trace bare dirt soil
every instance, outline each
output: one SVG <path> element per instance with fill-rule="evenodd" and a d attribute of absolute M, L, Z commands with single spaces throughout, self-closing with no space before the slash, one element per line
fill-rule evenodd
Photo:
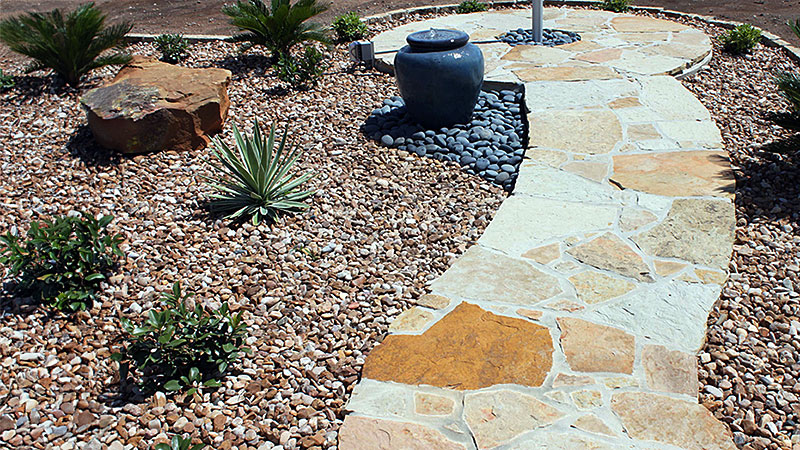
<path fill-rule="evenodd" d="M 97 5 L 109 14 L 112 20 L 129 20 L 135 22 L 135 31 L 157 33 L 170 31 L 192 34 L 216 34 L 229 33 L 231 29 L 220 9 L 227 2 L 218 0 L 96 0 Z M 793 35 L 785 24 L 787 20 L 800 19 L 800 0 L 752 0 L 730 1 L 708 0 L 636 0 L 636 5 L 659 6 L 674 10 L 715 16 L 721 19 L 734 20 L 750 23 L 777 34 L 799 45 L 800 39 Z M 455 0 L 333 0 L 328 11 L 321 18 L 328 21 L 337 15 L 349 11 L 356 11 L 363 15 L 374 14 L 407 7 L 455 3 Z M 61 7 L 70 9 L 87 0 L 0 0 L 0 18 L 28 11 L 45 11 Z"/>

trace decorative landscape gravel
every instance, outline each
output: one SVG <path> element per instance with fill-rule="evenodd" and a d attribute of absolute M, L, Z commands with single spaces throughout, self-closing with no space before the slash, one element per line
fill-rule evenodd
<path fill-rule="evenodd" d="M 506 33 L 497 38 L 500 40 L 512 46 L 523 45 L 538 45 L 551 46 L 563 45 L 572 43 L 582 40 L 579 34 L 571 31 L 544 29 L 542 35 L 543 39 L 540 44 L 534 40 L 533 30 L 520 28 Z"/>
<path fill-rule="evenodd" d="M 397 96 L 384 100 L 382 107 L 373 111 L 361 129 L 364 133 L 383 145 L 441 161 L 449 161 L 459 164 L 467 173 L 476 174 L 502 187 L 507 191 L 512 191 L 528 140 L 528 127 L 524 104 L 524 93 L 510 90 L 481 91 L 471 122 L 437 130 L 425 130 L 408 116 L 403 98 Z"/>
<path fill-rule="evenodd" d="M 379 147 L 360 133 L 359 126 L 384 99 L 397 94 L 393 78 L 379 73 L 352 70 L 343 47 L 338 47 L 328 72 L 316 90 L 285 93 L 258 51 L 238 56 L 235 44 L 217 43 L 191 46 L 190 67 L 223 66 L 233 70 L 230 119 L 249 132 L 253 118 L 291 128 L 293 137 L 302 149 L 298 170 L 318 174 L 309 186 L 317 190 L 308 212 L 270 227 L 237 226 L 208 217 L 201 203 L 205 191 L 202 175 L 209 175 L 210 151 L 183 153 L 168 152 L 131 158 L 109 155 L 93 145 L 76 90 L 52 88 L 50 83 L 22 77 L 17 88 L 0 94 L 0 232 L 25 231 L 30 221 L 82 209 L 98 214 L 115 214 L 110 230 L 124 234 L 127 258 L 92 310 L 70 317 L 28 308 L 13 299 L 3 299 L 0 314 L 0 447 L 148 449 L 177 433 L 189 435 L 215 449 L 334 449 L 345 403 L 369 350 L 382 338 L 394 317 L 410 306 L 443 271 L 479 237 L 506 195 L 497 186 L 442 163 Z M 154 306 L 157 295 L 178 280 L 198 294 L 197 299 L 213 305 L 227 299 L 234 310 L 244 310 L 253 351 L 219 387 L 193 399 L 156 397 L 125 404 L 118 399 L 117 368 L 110 358 L 120 334 L 119 317 L 141 318 Z M 139 54 L 156 54 L 149 44 L 132 47 Z M 7 71 L 20 76 L 23 64 L 13 63 Z M 82 91 L 102 81 L 95 77 L 82 86 Z M 98 72 L 108 80 L 113 70 Z M 230 125 L 223 136 L 231 142 Z"/>

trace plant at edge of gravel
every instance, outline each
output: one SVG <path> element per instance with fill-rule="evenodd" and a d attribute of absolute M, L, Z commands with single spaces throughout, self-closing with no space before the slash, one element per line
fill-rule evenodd
<path fill-rule="evenodd" d="M 467 14 L 469 13 L 487 11 L 489 6 L 485 3 L 475 0 L 465 0 L 457 6 L 456 11 L 459 14 Z"/>
<path fill-rule="evenodd" d="M 340 41 L 353 41 L 364 38 L 369 32 L 367 25 L 364 23 L 356 12 L 348 12 L 348 13 L 337 16 L 332 23 L 332 27 Z"/>
<path fill-rule="evenodd" d="M 796 113 L 800 113 L 800 75 L 793 73 L 783 72 L 776 77 L 775 81 L 783 97 L 789 101 Z"/>
<path fill-rule="evenodd" d="M 620 13 L 626 12 L 630 9 L 633 2 L 632 0 L 604 0 L 600 7 L 603 9 L 609 11 Z"/>
<path fill-rule="evenodd" d="M 188 57 L 188 49 L 189 45 L 183 35 L 179 34 L 165 33 L 154 38 L 154 45 L 157 51 L 161 53 L 161 60 L 165 62 L 173 64 L 181 62 Z"/>
<path fill-rule="evenodd" d="M 0 69 L 0 91 L 2 91 L 13 88 L 16 84 L 15 79 L 12 75 L 8 75 L 4 74 L 2 69 Z"/>
<path fill-rule="evenodd" d="M 760 29 L 748 24 L 741 24 L 730 30 L 719 38 L 725 50 L 734 54 L 742 54 L 750 52 L 759 43 L 762 34 Z"/>
<path fill-rule="evenodd" d="M 238 28 L 243 32 L 232 37 L 230 41 L 242 43 L 240 51 L 246 51 L 256 45 L 265 46 L 272 54 L 274 61 L 282 55 L 288 55 L 293 47 L 306 41 L 316 41 L 326 44 L 330 42 L 325 27 L 320 24 L 307 21 L 313 17 L 327 10 L 328 6 L 317 3 L 317 0 L 299 0 L 292 4 L 287 0 L 272 0 L 269 6 L 262 0 L 237 0 L 236 4 L 224 6 L 222 10 L 224 14 L 230 17 L 230 23 Z"/>
<path fill-rule="evenodd" d="M 183 437 L 178 435 L 174 435 L 169 443 L 160 443 L 155 446 L 153 450 L 201 450 L 207 446 L 203 443 L 191 445 L 192 441 L 191 437 Z"/>
<path fill-rule="evenodd" d="M 217 378 L 223 375 L 231 365 L 237 361 L 242 353 L 250 353 L 249 349 L 243 347 L 247 334 L 246 326 L 242 320 L 243 311 L 233 315 L 227 302 L 223 302 L 219 309 L 213 310 L 196 303 L 192 309 L 187 302 L 194 294 L 182 292 L 180 282 L 175 282 L 170 292 L 164 293 L 161 298 L 162 307 L 160 311 L 150 310 L 146 320 L 138 326 L 125 317 L 121 319 L 123 329 L 129 336 L 125 338 L 127 344 L 120 352 L 112 354 L 112 358 L 120 363 L 121 379 L 125 380 L 132 369 L 141 374 L 141 387 L 149 392 L 161 387 L 170 392 L 177 392 L 189 387 L 185 395 L 190 396 L 203 387 L 217 387 L 222 385 Z"/>
<path fill-rule="evenodd" d="M 282 55 L 276 64 L 275 69 L 277 77 L 282 81 L 290 84 L 293 88 L 297 89 L 316 86 L 323 73 L 327 66 L 323 62 L 325 55 L 313 46 L 307 46 L 300 57 L 296 57 L 289 55 Z"/>
<path fill-rule="evenodd" d="M 254 225 L 258 224 L 263 217 L 271 221 L 278 219 L 278 214 L 306 210 L 309 206 L 301 201 L 314 194 L 314 190 L 299 191 L 300 186 L 313 178 L 313 174 L 304 174 L 298 177 L 289 173 L 299 156 L 297 147 L 287 149 L 288 126 L 275 150 L 275 125 L 272 124 L 268 138 L 263 136 L 258 121 L 254 120 L 253 138 L 243 138 L 235 124 L 233 128 L 236 144 L 236 150 L 231 149 L 221 138 L 215 138 L 212 152 L 221 165 L 211 164 L 219 175 L 215 177 L 207 177 L 208 185 L 217 192 L 208 196 L 209 206 L 212 211 L 224 214 L 226 218 L 235 219 L 250 217 Z"/>
<path fill-rule="evenodd" d="M 122 241 L 121 235 L 109 235 L 103 231 L 112 220 L 113 216 L 105 216 L 98 220 L 85 212 L 79 217 L 63 216 L 51 221 L 33 222 L 23 243 L 19 237 L 8 233 L 0 237 L 0 263 L 8 266 L 11 275 L 17 278 L 16 291 L 25 295 L 31 295 L 40 302 L 49 304 L 60 310 L 75 311 L 84 310 L 93 303 L 100 282 L 105 279 L 105 275 L 115 264 L 115 257 L 125 257 L 118 246 Z"/>
<path fill-rule="evenodd" d="M 48 13 L 31 13 L 6 19 L 0 22 L 0 41 L 6 44 L 12 51 L 32 58 L 34 62 L 25 69 L 28 73 L 49 68 L 65 79 L 68 84 L 73 87 L 77 86 L 84 75 L 95 69 L 110 65 L 120 65 L 129 63 L 131 56 L 118 52 L 102 55 L 111 48 L 120 49 L 124 46 L 124 37 L 132 28 L 132 23 L 125 22 L 105 27 L 106 16 L 90 2 L 82 5 L 65 15 L 58 8 Z"/>
<path fill-rule="evenodd" d="M 787 20 L 787 24 L 798 38 L 800 38 L 800 19 L 798 19 L 793 22 Z"/>

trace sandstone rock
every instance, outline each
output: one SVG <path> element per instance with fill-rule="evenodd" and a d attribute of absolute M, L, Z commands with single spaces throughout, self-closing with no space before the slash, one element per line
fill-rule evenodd
<path fill-rule="evenodd" d="M 455 403 L 452 399 L 438 395 L 423 393 L 416 393 L 414 398 L 415 404 L 415 412 L 418 414 L 425 415 L 442 416 L 451 414 L 453 412 Z"/>
<path fill-rule="evenodd" d="M 608 270 L 640 281 L 651 282 L 650 269 L 641 257 L 627 244 L 619 237 L 611 233 L 605 233 L 604 235 L 568 250 L 568 253 L 583 263 L 602 269 Z"/>
<path fill-rule="evenodd" d="M 418 307 L 413 307 L 401 313 L 391 324 L 389 328 L 390 332 L 412 332 L 421 331 L 433 318 L 433 314 L 430 312 Z"/>
<path fill-rule="evenodd" d="M 222 69 L 194 69 L 176 66 L 143 57 L 135 57 L 133 61 L 122 69 L 110 84 L 90 90 L 80 99 L 87 111 L 88 121 L 97 142 L 104 147 L 126 153 L 142 153 L 166 150 L 194 150 L 203 148 L 210 142 L 209 135 L 220 131 L 225 120 L 230 103 L 227 92 L 232 72 Z"/>
<path fill-rule="evenodd" d="M 588 414 L 580 417 L 576 420 L 573 426 L 577 428 L 588 432 L 601 434 L 609 436 L 615 436 L 616 434 L 607 426 L 603 420 L 592 414 Z"/>
<path fill-rule="evenodd" d="M 642 362 L 648 386 L 652 389 L 660 391 L 685 394 L 693 397 L 697 396 L 698 383 L 697 378 L 697 361 L 693 355 L 677 351 L 671 351 L 660 345 L 648 345 L 643 348 L 642 355 Z"/>
<path fill-rule="evenodd" d="M 554 408 L 532 397 L 515 391 L 501 390 L 502 391 L 481 392 L 466 395 L 464 401 L 464 418 L 472 432 L 479 449 L 488 449 L 504 444 L 519 435 L 530 430 L 548 425 L 559 419 L 564 414 Z"/>
<path fill-rule="evenodd" d="M 463 303 L 420 335 L 390 335 L 368 355 L 363 371 L 364 378 L 415 385 L 423 384 L 460 390 L 478 389 L 498 384 L 517 384 L 529 386 L 541 386 L 552 365 L 553 344 L 548 328 L 524 320 L 495 315 L 471 304 Z"/>
<path fill-rule="evenodd" d="M 633 336 L 619 329 L 602 325 L 595 324 L 581 319 L 562 317 L 557 320 L 561 331 L 561 343 L 568 364 L 574 371 L 587 372 L 611 372 L 631 374 L 633 370 L 633 364 L 635 356 L 635 341 Z"/>
<path fill-rule="evenodd" d="M 575 153 L 602 154 L 613 151 L 617 143 L 622 140 L 622 127 L 617 117 L 613 112 L 605 110 L 589 110 L 573 111 L 568 110 L 564 111 L 548 111 L 537 113 L 531 116 L 530 123 L 530 146 L 554 149 L 567 150 Z M 566 121 L 573 124 L 570 133 L 564 133 L 562 125 Z"/>
<path fill-rule="evenodd" d="M 437 310 L 445 308 L 450 305 L 450 300 L 446 297 L 438 295 L 431 294 L 427 294 L 420 297 L 417 301 L 417 305 L 426 307 Z"/>
<path fill-rule="evenodd" d="M 580 299 L 589 304 L 594 304 L 602 302 L 618 297 L 627 293 L 635 288 L 635 284 L 631 282 L 609 276 L 599 272 L 591 271 L 587 271 L 576 274 L 568 279 L 574 286 Z"/>
<path fill-rule="evenodd" d="M 531 259 L 541 264 L 547 264 L 561 257 L 560 246 L 557 242 L 552 244 L 532 249 L 522 254 L 522 257 Z"/>
<path fill-rule="evenodd" d="M 347 416 L 339 432 L 339 449 L 346 450 L 465 450 L 463 445 L 449 440 L 439 431 L 418 424 L 353 416 Z"/>

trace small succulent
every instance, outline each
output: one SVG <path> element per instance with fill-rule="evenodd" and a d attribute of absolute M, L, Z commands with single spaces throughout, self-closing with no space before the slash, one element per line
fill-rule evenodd
<path fill-rule="evenodd" d="M 174 435 L 169 443 L 161 443 L 156 445 L 154 450 L 202 450 L 205 446 L 205 444 L 198 444 L 192 445 L 191 437 L 187 437 L 185 438 L 178 435 Z"/>
<path fill-rule="evenodd" d="M 753 50 L 760 41 L 762 35 L 761 30 L 748 24 L 741 24 L 730 30 L 719 38 L 725 50 L 733 54 L 741 54 L 748 53 Z"/>
<path fill-rule="evenodd" d="M 162 55 L 161 60 L 168 63 L 174 64 L 182 61 L 188 57 L 188 43 L 182 34 L 161 34 L 154 39 L 154 46 Z"/>

